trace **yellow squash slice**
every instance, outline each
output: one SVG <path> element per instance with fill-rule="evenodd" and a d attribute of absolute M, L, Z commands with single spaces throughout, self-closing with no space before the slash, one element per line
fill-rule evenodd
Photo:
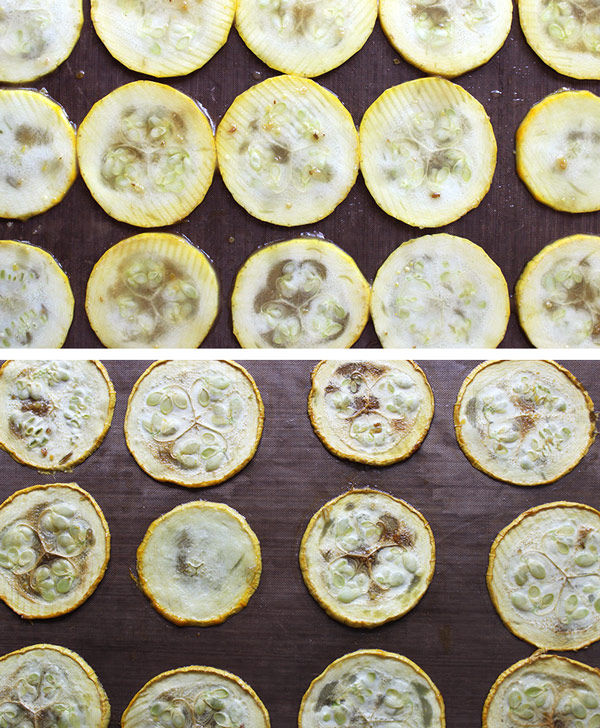
<path fill-rule="evenodd" d="M 530 109 L 518 129 L 516 136 L 516 158 L 517 172 L 535 199 L 557 210 L 576 213 L 600 210 L 600 98 L 587 91 L 561 91 L 548 96 Z"/>
<path fill-rule="evenodd" d="M 202 487 L 223 482 L 241 470 L 254 456 L 262 434 L 264 411 L 260 394 L 250 374 L 236 363 L 220 361 L 163 361 L 154 363 L 137 381 L 130 396 L 124 424 L 127 446 L 140 467 L 156 480 L 170 482 L 189 487 Z"/>
<path fill-rule="evenodd" d="M 236 15 L 236 28 L 247 46 L 264 62 L 271 67 L 282 72 L 311 77 L 328 72 L 342 64 L 361 49 L 373 30 L 377 16 L 377 0 L 238 0 Z"/>
<path fill-rule="evenodd" d="M 360 125 L 360 165 L 367 187 L 377 203 L 386 213 L 416 227 L 440 227 L 457 219 L 479 204 L 490 188 L 496 164 L 496 143 L 493 129 L 483 106 L 463 88 L 442 78 L 422 78 L 387 89 L 367 110 Z"/>
<path fill-rule="evenodd" d="M 156 0 L 91 0 L 91 14 L 95 30 L 113 57 L 132 70 L 156 77 L 177 76 L 187 74 L 203 66 L 226 42 L 235 14 L 235 0 L 176 0 L 166 3 Z"/>
<path fill-rule="evenodd" d="M 471 372 L 461 387 L 454 410 L 454 421 L 457 440 L 464 453 L 473 466 L 494 478 L 518 485 L 531 486 L 554 482 L 572 470 L 587 452 L 595 437 L 595 416 L 593 402 L 581 384 L 568 370 L 551 361 L 493 361 L 482 363 Z"/>
<path fill-rule="evenodd" d="M 0 342 L 4 348 L 58 348 L 63 345 L 73 319 L 74 299 L 68 278 L 52 255 L 35 246 L 11 240 L 0 240 Z"/>
<path fill-rule="evenodd" d="M 427 674 L 412 661 L 401 655 L 376 649 L 363 649 L 343 656 L 332 663 L 312 682 L 302 700 L 298 721 L 299 728 L 322 728 L 329 725 L 356 728 L 360 726 L 405 726 L 412 728 L 446 728 L 445 711 L 442 696 Z"/>
<path fill-rule="evenodd" d="M 179 506 L 156 520 L 151 524 L 137 552 L 137 567 L 140 585 L 158 612 L 176 624 L 205 626 L 219 624 L 245 607 L 258 586 L 262 567 L 259 541 L 243 516 L 225 504 L 197 501 Z"/>
<path fill-rule="evenodd" d="M 243 348 L 342 348 L 352 346 L 360 336 L 368 320 L 370 287 L 353 259 L 334 244 L 317 238 L 305 237 L 277 243 L 260 249 L 248 259 L 237 275 L 232 296 L 232 311 L 234 333 Z"/>
<path fill-rule="evenodd" d="M 493 348 L 503 340 L 510 314 L 510 305 L 508 288 L 502 272 L 481 247 L 464 238 L 442 233 L 424 236 L 404 243 L 389 256 L 379 269 L 373 284 L 371 312 L 377 334 L 383 347 L 406 348 L 437 347 L 441 348 L 472 347 Z"/>
<path fill-rule="evenodd" d="M 60 202 L 69 190 L 77 175 L 75 131 L 62 107 L 42 93 L 33 90 L 17 89 L 0 89 L 0 136 L 2 140 L 0 147 L 0 218 L 26 219 L 47 210 Z"/>
<path fill-rule="evenodd" d="M 121 721 L 121 728 L 145 728 L 149 725 L 202 727 L 211 728 L 270 728 L 269 715 L 261 700 L 251 687 L 234 674 L 211 667 L 201 666 L 190 666 L 165 672 L 150 680 L 133 698 L 124 712 Z"/>
<path fill-rule="evenodd" d="M 100 362 L 83 361 L 7 361 L 0 369 L 0 447 L 8 452 L 16 461 L 43 471 L 65 471 L 82 462 L 100 446 L 111 424 L 115 401 L 115 391 L 106 370 Z"/>
<path fill-rule="evenodd" d="M 406 60 L 427 73 L 450 77 L 458 76 L 484 64 L 502 47 L 510 30 L 512 18 L 512 0 L 379 0 L 379 15 L 382 27 L 389 41 Z"/>
<path fill-rule="evenodd" d="M 82 176 L 92 195 L 108 214 L 117 220 L 141 227 L 163 226 L 177 222 L 193 211 L 203 200 L 212 180 L 216 162 L 216 153 L 211 125 L 198 104 L 188 96 L 166 85 L 148 81 L 137 81 L 118 88 L 96 103 L 80 125 L 77 141 L 77 151 Z"/>
<path fill-rule="evenodd" d="M 354 184 L 358 171 L 358 136 L 351 116 L 336 96 L 313 81 L 296 76 L 276 76 L 253 86 L 236 98 L 218 126 L 216 138 L 220 172 L 226 185 L 236 201 L 252 215 L 264 221 L 286 226 L 308 224 L 327 217 L 345 198 Z"/>
<path fill-rule="evenodd" d="M 218 312 L 219 286 L 215 272 L 206 255 L 180 236 L 167 233 L 143 233 L 119 242 L 105 253 L 95 265 L 88 282 L 86 297 L 86 311 L 92 327 L 105 346 L 117 348 L 146 347 L 198 347 L 209 331 Z"/>
<path fill-rule="evenodd" d="M 311 594 L 329 616 L 353 627 L 375 627 L 403 616 L 415 606 L 425 593 L 433 577 L 435 565 L 435 544 L 431 528 L 421 513 L 406 503 L 385 493 L 370 489 L 350 490 L 324 505 L 312 518 L 302 539 L 299 558 L 304 581 Z"/>
<path fill-rule="evenodd" d="M 0 598 L 19 615 L 26 618 L 45 618 L 54 617 L 70 612 L 82 604 L 94 591 L 104 575 L 110 555 L 110 533 L 102 511 L 91 495 L 74 484 L 35 485 L 16 492 L 0 506 Z"/>

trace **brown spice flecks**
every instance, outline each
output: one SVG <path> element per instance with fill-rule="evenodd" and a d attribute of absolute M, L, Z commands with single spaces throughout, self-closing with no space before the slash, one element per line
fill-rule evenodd
<path fill-rule="evenodd" d="M 393 430 L 397 432 L 405 432 L 408 428 L 407 422 L 403 419 L 395 419 L 390 421 Z"/>
<path fill-rule="evenodd" d="M 49 402 L 45 400 L 25 400 L 21 405 L 21 410 L 25 412 L 30 411 L 37 415 L 42 416 L 47 415 L 51 408 L 51 406 Z"/>
<path fill-rule="evenodd" d="M 535 427 L 535 419 L 529 414 L 525 415 L 521 415 L 517 416 L 517 419 L 521 433 L 525 434 Z"/>
<path fill-rule="evenodd" d="M 370 374 L 375 377 L 379 377 L 388 371 L 390 367 L 380 366 L 370 362 L 350 362 L 340 366 L 335 373 L 343 376 L 347 376 L 354 373 L 365 374 Z"/>
<path fill-rule="evenodd" d="M 577 537 L 576 547 L 583 549 L 585 546 L 585 542 L 588 535 L 592 530 L 589 526 L 580 526 Z"/>
<path fill-rule="evenodd" d="M 325 388 L 324 392 L 325 394 L 329 394 L 334 392 L 339 391 L 339 387 L 335 386 L 337 385 L 328 384 Z"/>

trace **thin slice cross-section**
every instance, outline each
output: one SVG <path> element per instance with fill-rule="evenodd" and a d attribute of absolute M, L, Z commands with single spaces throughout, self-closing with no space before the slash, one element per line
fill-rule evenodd
<path fill-rule="evenodd" d="M 236 201 L 252 215 L 264 221 L 285 226 L 308 224 L 325 218 L 346 198 L 356 179 L 358 171 L 358 137 L 352 117 L 336 96 L 310 79 L 287 75 L 270 78 L 252 87 L 236 98 L 218 126 L 216 137 L 220 172 L 226 185 Z"/>
<path fill-rule="evenodd" d="M 353 346 L 367 323 L 369 312 L 370 286 L 351 257 L 332 243 L 318 238 L 304 237 L 269 245 L 252 254 L 237 275 L 232 296 L 232 312 L 234 333 L 243 348 L 341 348 Z"/>

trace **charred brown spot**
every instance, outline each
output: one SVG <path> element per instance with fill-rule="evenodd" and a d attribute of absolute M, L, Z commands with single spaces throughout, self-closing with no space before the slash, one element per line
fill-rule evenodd
<path fill-rule="evenodd" d="M 44 400 L 40 400 L 36 401 L 32 400 L 25 400 L 21 405 L 21 410 L 25 412 L 29 411 L 33 413 L 42 417 L 48 414 L 51 409 L 51 404 Z"/>
<path fill-rule="evenodd" d="M 403 419 L 393 419 L 390 423 L 394 431 L 400 433 L 406 431 L 408 428 L 407 422 Z"/>
<path fill-rule="evenodd" d="M 584 549 L 585 545 L 585 542 L 588 535 L 592 530 L 589 526 L 580 526 L 577 536 L 576 548 Z"/>
<path fill-rule="evenodd" d="M 324 393 L 327 394 L 331 394 L 331 393 L 339 391 L 339 387 L 335 385 L 329 384 L 325 387 Z"/>
<path fill-rule="evenodd" d="M 290 158 L 290 150 L 286 147 L 278 143 L 273 143 L 271 146 L 274 161 L 280 163 L 287 163 Z"/>
<path fill-rule="evenodd" d="M 339 367 L 335 373 L 341 376 L 350 376 L 353 374 L 371 375 L 376 378 L 380 377 L 388 371 L 389 367 L 382 366 L 369 362 L 350 362 Z"/>
<path fill-rule="evenodd" d="M 522 434 L 525 434 L 535 427 L 535 420 L 533 416 L 529 414 L 525 415 L 521 415 L 517 417 L 519 428 Z"/>

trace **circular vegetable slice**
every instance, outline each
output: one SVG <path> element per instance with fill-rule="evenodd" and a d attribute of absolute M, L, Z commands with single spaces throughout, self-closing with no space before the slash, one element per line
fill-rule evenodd
<path fill-rule="evenodd" d="M 424 236 L 404 243 L 389 256 L 379 269 L 373 284 L 371 312 L 377 334 L 384 347 L 472 347 L 493 348 L 500 343 L 506 331 L 510 314 L 510 305 L 508 288 L 501 270 L 481 248 L 465 238 L 441 233 Z"/>
<path fill-rule="evenodd" d="M 270 728 L 269 715 L 261 700 L 251 687 L 234 674 L 216 668 L 201 666 L 190 666 L 162 673 L 151 680 L 135 695 L 124 712 L 121 721 L 122 728 L 141 728 L 150 724 L 222 727 Z"/>
<path fill-rule="evenodd" d="M 566 369 L 552 361 L 492 361 L 482 363 L 471 372 L 460 389 L 454 411 L 455 430 L 458 443 L 473 466 L 494 478 L 518 485 L 529 486 L 554 482 L 572 470 L 587 452 L 595 437 L 595 416 L 593 402 L 579 381 Z"/>
<path fill-rule="evenodd" d="M 367 361 L 359 362 L 323 361 L 314 368 L 308 402 L 308 413 L 315 432 L 328 450 L 339 457 L 375 466 L 387 465 L 406 459 L 420 447 L 428 431 L 434 412 L 433 394 L 423 370 L 412 361 Z"/>
<path fill-rule="evenodd" d="M 0 447 L 8 452 L 16 461 L 43 471 L 69 470 L 83 461 L 99 447 L 111 424 L 115 401 L 115 392 L 111 381 L 103 365 L 96 361 L 7 361 L 0 369 Z"/>
<path fill-rule="evenodd" d="M 317 238 L 305 237 L 282 242 L 267 246 L 252 254 L 237 274 L 232 297 L 232 310 L 234 333 L 243 348 L 276 348 L 340 348 L 352 346 L 360 336 L 368 319 L 370 287 L 353 259 L 334 244 Z"/>
<path fill-rule="evenodd" d="M 96 103 L 80 125 L 77 141 L 77 152 L 82 176 L 93 197 L 110 216 L 120 221 L 141 227 L 169 225 L 180 220 L 193 211 L 202 201 L 211 184 L 216 163 L 216 153 L 211 125 L 198 104 L 186 95 L 166 85 L 148 81 L 137 81 L 118 88 Z"/>
<path fill-rule="evenodd" d="M 302 539 L 299 559 L 304 581 L 311 594 L 329 616 L 353 627 L 375 627 L 403 616 L 415 606 L 425 593 L 433 577 L 435 565 L 435 543 L 429 524 L 421 513 L 408 504 L 385 493 L 370 489 L 359 489 L 350 491 L 328 502 L 313 516 Z"/>
<path fill-rule="evenodd" d="M 262 565 L 259 541 L 243 516 L 232 508 L 223 504 L 198 501 L 179 506 L 154 521 L 150 526 L 137 552 L 137 567 L 141 587 L 157 611 L 175 624 L 207 626 L 221 623 L 245 607 L 258 586 Z"/>
<path fill-rule="evenodd" d="M 33 90 L 13 89 L 0 89 L 0 134 L 3 140 L 0 149 L 0 218 L 26 219 L 49 209 L 62 200 L 76 178 L 77 170 L 75 147 L 75 131 L 62 107 L 42 93 Z"/>
<path fill-rule="evenodd" d="M 459 86 L 441 78 L 421 78 L 387 89 L 367 110 L 360 125 L 360 163 L 365 182 L 376 203 L 388 214 L 416 227 L 438 227 L 454 221 L 479 204 L 490 188 L 496 164 L 496 143 L 493 130 L 484 108 L 476 99 Z"/>
<path fill-rule="evenodd" d="M 345 198 L 354 184 L 358 171 L 358 136 L 351 116 L 336 96 L 309 79 L 293 76 L 276 76 L 253 86 L 236 98 L 219 125 L 216 136 L 220 172 L 226 185 L 236 201 L 256 218 L 279 225 L 289 226 L 312 223 L 329 215 Z"/>
<path fill-rule="evenodd" d="M 189 487 L 201 487 L 218 484 L 238 473 L 254 456 L 262 433 L 264 414 L 262 400 L 253 379 L 246 370 L 234 362 L 214 361 L 163 361 L 154 363 L 136 382 L 129 399 L 124 426 L 127 446 L 140 467 L 156 480 L 170 482 Z"/>
<path fill-rule="evenodd" d="M 264 62 L 271 67 L 282 72 L 312 77 L 325 73 L 341 65 L 362 48 L 373 30 L 377 16 L 377 0 L 326 0 L 322 3 L 310 0 L 239 0 L 236 15 L 236 28 L 247 46 Z"/>
<path fill-rule="evenodd" d="M 375 649 L 366 649 L 347 654 L 331 663 L 310 685 L 302 700 L 298 722 L 299 728 L 321 728 L 325 725 L 369 726 L 374 725 L 408 725 L 412 728 L 444 728 L 446 724 L 444 704 L 440 692 L 425 672 L 409 659 L 398 654 Z"/>
<path fill-rule="evenodd" d="M 119 242 L 105 253 L 95 265 L 88 282 L 86 297 L 86 311 L 92 327 L 104 345 L 108 347 L 198 347 L 209 332 L 218 311 L 219 286 L 215 272 L 206 255 L 180 236 L 167 233 L 144 233 Z"/>
<path fill-rule="evenodd" d="M 484 64 L 503 46 L 510 30 L 512 19 L 512 0 L 417 0 L 380 0 L 379 15 L 382 27 L 390 43 L 406 60 L 425 72 L 450 77 L 458 76 Z"/>
<path fill-rule="evenodd" d="M 54 258 L 41 248 L 25 243 L 9 240 L 0 240 L 0 340 L 3 347 L 59 348 L 63 345 L 73 319 L 74 299 L 68 278 Z"/>
<path fill-rule="evenodd" d="M 71 53 L 79 38 L 83 21 L 82 0 L 59 0 L 49 3 L 38 0 L 29 0 L 26 4 L 13 0 L 5 0 L 0 17 L 0 35 L 3 41 L 0 50 L 0 82 L 17 83 L 30 82 L 56 69 Z"/>
<path fill-rule="evenodd" d="M 91 495 L 74 484 L 54 484 L 50 485 L 38 485 L 16 492 L 0 506 L 0 598 L 15 612 L 25 618 L 49 618 L 68 613 L 82 604 L 94 591 L 104 575 L 110 555 L 110 533 L 102 511 Z"/>

